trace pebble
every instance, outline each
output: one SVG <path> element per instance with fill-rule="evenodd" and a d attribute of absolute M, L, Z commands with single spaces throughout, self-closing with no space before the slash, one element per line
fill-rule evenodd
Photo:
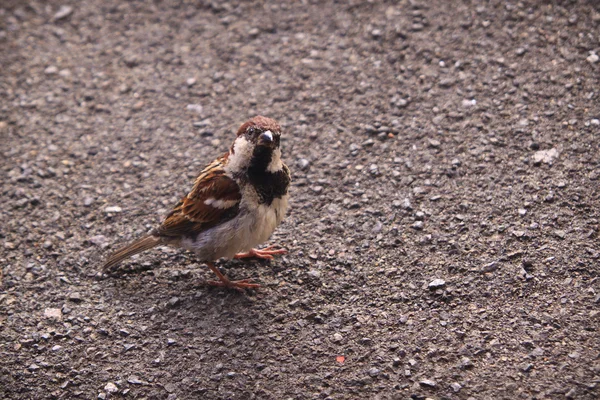
<path fill-rule="evenodd" d="M 104 211 L 106 213 L 118 213 L 122 212 L 122 208 L 118 206 L 108 206 L 110 207 L 106 207 Z"/>
<path fill-rule="evenodd" d="M 203 110 L 203 106 L 199 104 L 188 104 L 186 107 L 187 110 L 192 111 L 198 114 L 202 114 Z"/>
<path fill-rule="evenodd" d="M 321 274 L 320 271 L 319 271 L 315 269 L 312 269 L 308 271 L 308 275 L 314 278 L 320 278 Z"/>
<path fill-rule="evenodd" d="M 144 103 L 143 101 L 139 101 L 133 105 L 132 108 L 133 111 L 138 111 L 142 109 L 144 105 Z"/>
<path fill-rule="evenodd" d="M 58 72 L 58 68 L 57 67 L 52 65 L 53 66 L 48 66 L 44 71 L 45 74 L 50 75 L 56 74 Z"/>
<path fill-rule="evenodd" d="M 332 338 L 332 341 L 337 343 L 342 341 L 343 340 L 343 336 L 339 333 L 335 333 Z"/>
<path fill-rule="evenodd" d="M 444 114 L 442 114 L 435 116 L 432 120 L 433 124 L 438 125 L 440 125 L 443 120 L 444 120 L 445 116 Z"/>
<path fill-rule="evenodd" d="M 127 379 L 127 381 L 128 383 L 133 384 L 140 384 L 144 383 L 136 376 L 134 374 Z"/>
<path fill-rule="evenodd" d="M 78 292 L 73 292 L 69 294 L 69 300 L 74 302 L 78 302 L 82 301 L 82 297 L 80 293 Z"/>
<path fill-rule="evenodd" d="M 28 370 L 32 372 L 38 370 L 40 367 L 34 363 L 32 363 L 28 368 Z"/>
<path fill-rule="evenodd" d="M 177 342 L 175 339 L 169 338 L 167 340 L 167 344 L 168 346 L 172 346 L 178 343 Z"/>
<path fill-rule="evenodd" d="M 534 153 L 533 158 L 532 157 L 534 164 L 538 165 L 542 163 L 549 164 L 547 165 L 552 165 L 556 158 L 558 157 L 559 153 L 557 149 L 555 148 L 551 148 L 553 149 L 545 150 L 541 150 Z"/>
<path fill-rule="evenodd" d="M 374 29 L 371 31 L 371 35 L 373 39 L 377 39 L 381 38 L 383 33 L 382 32 L 380 29 Z"/>
<path fill-rule="evenodd" d="M 323 187 L 321 186 L 313 186 L 312 185 L 311 190 L 314 192 L 318 194 L 322 192 L 323 191 Z"/>
<path fill-rule="evenodd" d="M 462 102 L 462 106 L 465 108 L 469 108 L 474 107 L 477 103 L 475 99 L 470 99 L 472 100 L 467 99 L 463 99 Z"/>
<path fill-rule="evenodd" d="M 565 395 L 566 398 L 577 398 L 577 389 L 574 387 L 570 389 Z"/>
<path fill-rule="evenodd" d="M 382 231 L 383 225 L 380 221 L 376 221 L 376 222 L 372 230 L 373 233 L 380 233 Z"/>
<path fill-rule="evenodd" d="M 299 159 L 297 162 L 297 166 L 302 170 L 306 170 L 308 169 L 310 165 L 310 161 L 306 159 L 302 158 L 304 159 Z"/>
<path fill-rule="evenodd" d="M 423 228 L 423 221 L 416 221 L 410 226 L 414 229 L 418 230 L 422 230 Z"/>
<path fill-rule="evenodd" d="M 83 203 L 84 206 L 87 207 L 91 206 L 94 202 L 94 198 L 92 197 L 85 197 Z"/>
<path fill-rule="evenodd" d="M 555 230 L 554 233 L 555 236 L 561 239 L 565 239 L 566 235 L 566 232 L 562 230 Z"/>
<path fill-rule="evenodd" d="M 462 386 L 458 383 L 455 382 L 450 385 L 452 389 L 455 393 L 460 391 L 462 388 Z"/>
<path fill-rule="evenodd" d="M 590 55 L 585 59 L 589 62 L 593 64 L 598 62 L 600 59 L 600 58 L 596 53 L 592 52 L 590 52 Z"/>
<path fill-rule="evenodd" d="M 168 304 L 170 307 L 174 307 L 178 306 L 181 302 L 179 298 L 177 297 L 173 297 L 169 299 Z"/>
<path fill-rule="evenodd" d="M 524 48 L 517 48 L 515 52 L 515 53 L 517 56 L 521 56 L 525 54 L 526 53 L 526 49 Z"/>
<path fill-rule="evenodd" d="M 452 86 L 455 84 L 455 80 L 451 78 L 445 78 L 447 79 L 443 79 L 439 82 L 439 86 L 443 88 L 447 88 Z"/>
<path fill-rule="evenodd" d="M 398 108 L 405 108 L 408 104 L 408 100 L 402 98 L 398 98 L 394 103 Z"/>
<path fill-rule="evenodd" d="M 542 348 L 538 347 L 536 347 L 529 355 L 532 357 L 539 357 L 543 355 L 544 354 L 544 350 Z"/>
<path fill-rule="evenodd" d="M 186 85 L 189 87 L 193 86 L 196 82 L 196 79 L 194 78 L 188 78 L 186 81 Z"/>
<path fill-rule="evenodd" d="M 527 210 L 525 209 L 518 209 L 518 214 L 521 216 L 525 216 L 527 214 Z"/>
<path fill-rule="evenodd" d="M 460 362 L 460 368 L 463 369 L 469 369 L 473 367 L 473 363 L 472 362 L 469 358 L 465 357 L 463 357 Z"/>
<path fill-rule="evenodd" d="M 432 380 L 426 379 L 425 380 L 421 380 L 419 383 L 420 385 L 430 387 L 434 387 L 436 386 L 436 382 Z"/>
<path fill-rule="evenodd" d="M 533 365 L 529 363 L 522 365 L 520 369 L 521 369 L 522 372 L 527 372 L 531 371 L 532 368 L 533 370 Z"/>
<path fill-rule="evenodd" d="M 115 393 L 118 391 L 118 387 L 113 383 L 111 382 L 109 382 L 105 385 L 104 390 L 108 393 Z"/>
<path fill-rule="evenodd" d="M 432 148 L 439 148 L 441 146 L 441 142 L 439 140 L 433 139 L 428 139 L 428 146 Z"/>
<path fill-rule="evenodd" d="M 104 248 L 108 246 L 108 239 L 103 235 L 97 235 L 88 239 L 90 243 L 91 243 L 99 247 Z"/>
<path fill-rule="evenodd" d="M 62 346 L 58 345 L 54 345 L 56 346 L 53 346 L 51 350 L 54 351 L 58 351 L 62 349 Z"/>
<path fill-rule="evenodd" d="M 372 367 L 368 372 L 368 374 L 372 377 L 377 377 L 380 373 L 381 372 L 378 368 Z"/>
<path fill-rule="evenodd" d="M 61 309 L 57 308 L 46 308 L 44 311 L 44 315 L 46 318 L 61 319 L 62 319 L 62 313 Z"/>
<path fill-rule="evenodd" d="M 368 139 L 366 140 L 362 143 L 363 148 L 364 147 L 366 147 L 373 146 L 375 142 L 371 139 Z"/>
<path fill-rule="evenodd" d="M 52 20 L 57 21 L 65 18 L 72 14 L 73 10 L 73 7 L 66 5 L 62 5 L 56 13 L 54 15 Z"/>
<path fill-rule="evenodd" d="M 431 290 L 442 288 L 446 285 L 446 282 L 442 279 L 435 279 L 428 284 L 428 288 Z"/>
<path fill-rule="evenodd" d="M 492 262 L 487 264 L 483 266 L 482 271 L 485 273 L 496 271 L 498 268 L 499 267 L 497 262 L 495 261 Z"/>

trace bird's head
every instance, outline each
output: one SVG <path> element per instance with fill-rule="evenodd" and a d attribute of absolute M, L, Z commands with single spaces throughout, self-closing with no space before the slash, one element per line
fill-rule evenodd
<path fill-rule="evenodd" d="M 261 168 L 270 172 L 275 172 L 281 168 L 281 152 L 280 148 L 281 128 L 279 124 L 273 119 L 261 116 L 256 116 L 241 125 L 237 132 L 237 136 L 230 150 L 229 161 L 232 172 L 238 172 L 248 167 Z"/>

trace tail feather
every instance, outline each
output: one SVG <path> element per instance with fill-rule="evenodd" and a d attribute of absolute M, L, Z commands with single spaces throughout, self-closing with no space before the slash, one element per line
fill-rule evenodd
<path fill-rule="evenodd" d="M 150 249 L 160 244 L 161 242 L 160 238 L 152 235 L 148 235 L 118 250 L 111 255 L 108 259 L 103 266 L 104 270 L 110 269 L 122 261 L 134 255 Z"/>

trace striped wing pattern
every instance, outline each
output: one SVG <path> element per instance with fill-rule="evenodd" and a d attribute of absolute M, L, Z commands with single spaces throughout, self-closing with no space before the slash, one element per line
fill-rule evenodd
<path fill-rule="evenodd" d="M 189 194 L 182 199 L 165 219 L 157 230 L 157 234 L 164 237 L 194 236 L 200 232 L 232 218 L 238 213 L 241 196 L 239 185 L 225 173 L 224 166 L 228 153 L 206 166 L 197 178 L 193 187 Z"/>

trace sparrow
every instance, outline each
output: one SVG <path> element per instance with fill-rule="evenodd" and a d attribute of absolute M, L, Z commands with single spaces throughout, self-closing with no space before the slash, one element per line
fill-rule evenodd
<path fill-rule="evenodd" d="M 273 260 L 273 255 L 286 254 L 286 250 L 272 246 L 259 250 L 255 247 L 267 241 L 276 228 L 282 221 L 288 207 L 290 178 L 290 169 L 282 162 L 280 145 L 281 127 L 275 120 L 261 116 L 257 116 L 242 124 L 229 151 L 206 166 L 196 179 L 190 192 L 178 202 L 162 223 L 148 234 L 110 255 L 103 267 L 106 272 L 123 260 L 159 245 L 166 245 L 186 249 L 192 252 L 216 274 L 218 281 L 207 281 L 209 285 L 231 288 L 241 290 L 261 287 L 250 279 L 231 280 L 219 271 L 213 262 L 221 258 L 245 258 L 254 257 Z"/>

